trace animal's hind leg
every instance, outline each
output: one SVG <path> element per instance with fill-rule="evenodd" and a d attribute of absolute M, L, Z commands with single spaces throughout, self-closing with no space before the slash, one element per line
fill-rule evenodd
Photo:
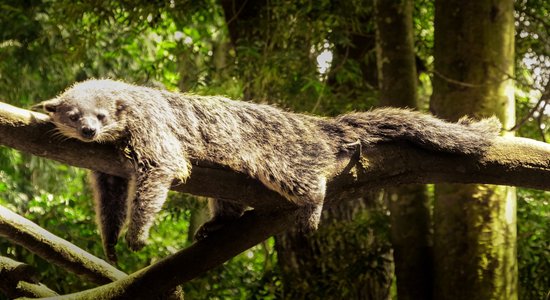
<path fill-rule="evenodd" d="M 319 177 L 318 181 L 307 190 L 307 193 L 297 196 L 294 200 L 300 207 L 297 216 L 297 220 L 298 230 L 305 232 L 309 232 L 317 230 L 319 224 L 321 219 L 321 215 L 325 198 L 326 186 L 326 177 Z"/>
<path fill-rule="evenodd" d="M 197 231 L 194 236 L 195 240 L 201 240 L 205 238 L 210 234 L 216 231 L 222 227 L 226 224 L 240 217 L 245 211 L 246 207 L 238 203 L 217 199 L 209 199 L 209 206 L 212 218 L 200 227 Z"/>
<path fill-rule="evenodd" d="M 116 262 L 117 258 L 115 248 L 119 235 L 125 221 L 127 212 L 127 200 L 129 185 L 128 179 L 99 172 L 94 171 L 89 174 L 90 182 L 93 188 L 96 214 L 96 220 L 100 229 L 104 252 L 108 259 L 112 262 Z"/>
<path fill-rule="evenodd" d="M 321 219 L 321 215 L 323 208 L 323 204 L 322 203 L 318 204 L 309 204 L 304 206 L 299 209 L 297 216 L 298 230 L 299 230 L 305 233 L 311 232 L 317 230 Z"/>

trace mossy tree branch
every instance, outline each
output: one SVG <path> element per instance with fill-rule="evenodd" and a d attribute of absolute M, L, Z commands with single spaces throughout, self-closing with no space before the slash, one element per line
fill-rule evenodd
<path fill-rule="evenodd" d="M 36 271 L 29 265 L 16 261 L 4 256 L 0 256 L 0 291 L 6 296 L 11 299 L 22 297 L 48 297 L 57 296 L 57 293 L 38 281 Z"/>
<path fill-rule="evenodd" d="M 127 282 L 128 275 L 112 266 L 103 260 L 96 257 L 75 245 L 61 238 L 56 236 L 21 216 L 0 205 L 0 236 L 27 249 L 50 262 L 78 275 L 82 276 L 97 284 L 104 284 L 116 281 Z M 58 294 L 48 295 L 48 289 L 34 280 L 29 281 L 31 267 L 27 265 L 13 261 L 7 258 L 0 257 L 0 278 L 6 278 L 0 281 L 0 289 L 10 298 L 17 293 L 17 297 L 46 297 Z M 155 291 L 161 294 L 163 299 L 182 299 L 182 290 L 175 284 L 164 289 Z"/>
<path fill-rule="evenodd" d="M 550 144 L 522 138 L 502 137 L 496 139 L 493 146 L 489 148 L 485 154 L 478 156 L 469 156 L 427 151 L 404 143 L 394 143 L 378 144 L 363 150 L 360 160 L 361 168 L 352 168 L 345 164 L 333 167 L 332 173 L 341 175 L 329 181 L 328 192 L 328 200 L 346 199 L 350 193 L 356 193 L 366 189 L 413 183 L 433 183 L 442 182 L 498 184 L 550 190 Z M 15 149 L 75 166 L 121 176 L 129 174 L 131 167 L 128 161 L 110 145 L 85 143 L 74 140 L 61 141 L 52 136 L 54 126 L 49 123 L 46 115 L 22 109 L 0 102 L 0 144 Z M 242 174 L 207 161 L 193 160 L 192 176 L 184 183 L 174 181 L 173 190 L 209 197 L 216 197 L 240 202 L 256 208 L 292 208 L 293 206 L 276 193 L 264 187 L 260 182 Z"/>
<path fill-rule="evenodd" d="M 8 240 L 25 248 L 50 262 L 76 274 L 83 276 L 95 283 L 103 284 L 118 280 L 127 277 L 125 273 L 117 269 L 106 262 L 92 255 L 75 245 L 50 233 L 36 224 L 24 218 L 0 205 L 0 235 Z"/>

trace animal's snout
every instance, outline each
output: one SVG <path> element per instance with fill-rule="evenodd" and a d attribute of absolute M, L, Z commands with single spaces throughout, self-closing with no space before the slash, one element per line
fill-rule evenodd
<path fill-rule="evenodd" d="M 89 139 L 93 138 L 96 134 L 96 129 L 92 127 L 82 127 L 81 130 L 81 135 L 85 138 Z"/>

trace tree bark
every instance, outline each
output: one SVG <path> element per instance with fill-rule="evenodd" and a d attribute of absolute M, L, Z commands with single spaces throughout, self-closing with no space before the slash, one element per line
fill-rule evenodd
<path fill-rule="evenodd" d="M 390 211 L 391 235 L 395 268 L 395 273 L 397 280 L 397 294 L 400 300 L 432 299 L 433 281 L 432 267 L 433 265 L 430 229 L 431 223 L 426 185 L 408 185 L 400 187 L 393 187 L 386 189 L 385 193 Z M 375 8 L 378 73 L 380 93 L 380 106 L 388 106 L 418 108 L 417 97 L 417 75 L 415 59 L 413 35 L 413 22 L 412 18 L 413 0 L 392 1 L 374 0 Z"/>
<path fill-rule="evenodd" d="M 449 120 L 456 120 L 464 114 L 480 117 L 496 114 L 507 129 L 514 125 L 514 87 L 510 76 L 513 72 L 514 60 L 514 9 L 512 0 L 500 1 L 465 1 L 453 0 L 449 1 L 436 1 L 435 20 L 435 62 L 434 91 L 430 108 L 439 116 Z M 516 224 L 516 206 L 515 191 L 511 188 L 482 185 L 437 185 L 436 190 L 435 215 L 435 239 L 434 243 L 436 282 L 435 299 L 517 299 Z"/>

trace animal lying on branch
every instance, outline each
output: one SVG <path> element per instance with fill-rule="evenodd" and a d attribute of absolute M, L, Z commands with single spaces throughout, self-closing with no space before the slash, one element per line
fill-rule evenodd
<path fill-rule="evenodd" d="M 54 99 L 42 102 L 38 106 L 48 112 L 60 135 L 86 142 L 113 143 L 134 165 L 134 174 L 128 179 L 98 172 L 92 172 L 92 183 L 95 196 L 97 217 L 106 255 L 112 261 L 116 261 L 115 246 L 124 223 L 128 219 L 127 243 L 132 250 L 140 250 L 145 244 L 156 213 L 161 209 L 174 177 L 183 181 L 191 175 L 190 159 L 210 161 L 249 175 L 300 207 L 297 222 L 300 229 L 307 231 L 317 229 L 324 201 L 327 181 L 336 176 L 334 166 L 341 163 L 360 147 L 368 147 L 376 143 L 391 141 L 406 141 L 429 150 L 472 155 L 481 154 L 490 146 L 500 129 L 500 124 L 495 117 L 476 122 L 465 118 L 456 123 L 449 123 L 428 115 L 409 110 L 384 108 L 342 115 L 335 118 L 323 118 L 287 112 L 271 106 L 231 100 L 221 97 L 204 97 L 158 90 L 110 80 L 90 80 L 76 84 Z M 246 210 L 242 204 L 216 199 L 211 201 L 212 219 L 199 230 L 198 237 L 202 238 L 225 223 L 239 217 Z"/>

